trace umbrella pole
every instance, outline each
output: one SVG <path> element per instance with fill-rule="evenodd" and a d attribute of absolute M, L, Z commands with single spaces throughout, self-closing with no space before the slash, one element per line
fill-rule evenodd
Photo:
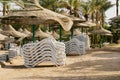
<path fill-rule="evenodd" d="M 88 28 L 86 28 L 86 33 L 88 36 Z"/>
<path fill-rule="evenodd" d="M 84 31 L 82 26 L 82 28 L 82 34 Z"/>
<path fill-rule="evenodd" d="M 35 42 L 35 27 L 36 27 L 33 23 L 32 28 L 32 34 L 33 32 L 32 37 L 32 41 Z"/>
<path fill-rule="evenodd" d="M 59 30 L 59 39 L 61 43 L 62 40 L 62 27 L 60 25 Z"/>
<path fill-rule="evenodd" d="M 100 45 L 99 45 L 101 49 L 102 45 L 102 35 L 100 35 Z"/>
<path fill-rule="evenodd" d="M 70 31 L 71 31 L 71 39 L 72 39 L 74 34 L 73 29 L 74 31 L 73 26 Z"/>
<path fill-rule="evenodd" d="M 51 30 L 50 29 L 50 25 L 48 25 L 49 29 L 48 31 L 50 32 Z"/>

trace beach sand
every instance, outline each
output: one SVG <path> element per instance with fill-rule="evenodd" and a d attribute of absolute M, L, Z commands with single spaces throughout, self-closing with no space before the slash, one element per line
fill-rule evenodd
<path fill-rule="evenodd" d="M 33 68 L 25 68 L 23 64 L 23 59 L 20 57 L 18 57 L 13 60 L 13 64 L 5 63 L 7 65 L 3 68 L 0 68 L 0 80 L 120 80 L 120 45 L 116 45 L 118 46 L 111 46 L 99 49 L 93 49 L 89 51 L 88 51 L 86 55 L 76 56 L 67 56 L 66 66 L 59 66 L 57 67 L 52 65 L 52 63 L 46 65 L 46 63 L 39 64 L 39 65 Z"/>

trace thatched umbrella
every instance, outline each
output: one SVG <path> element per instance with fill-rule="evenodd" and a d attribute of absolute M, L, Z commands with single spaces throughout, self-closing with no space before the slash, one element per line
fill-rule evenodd
<path fill-rule="evenodd" d="M 59 35 L 54 31 L 53 31 L 52 35 L 55 39 L 59 39 Z"/>
<path fill-rule="evenodd" d="M 59 39 L 59 35 L 60 34 L 56 33 L 56 31 L 52 31 L 50 33 L 47 29 L 46 32 L 46 33 L 52 35 L 55 39 Z"/>
<path fill-rule="evenodd" d="M 18 23 L 16 24 L 31 24 L 29 25 L 35 24 L 40 25 L 38 24 L 43 24 L 55 22 L 61 23 L 60 24 L 63 28 L 63 29 L 67 31 L 70 30 L 73 23 L 71 19 L 68 17 L 54 12 L 50 10 L 44 8 L 39 5 L 37 5 L 34 3 L 32 4 L 26 5 L 25 9 L 21 10 L 18 10 L 10 12 L 8 15 L 2 18 L 2 23 L 7 23 L 14 24 Z"/>
<path fill-rule="evenodd" d="M 96 24 L 89 21 L 84 22 L 80 23 L 79 23 L 74 26 L 79 27 L 89 28 L 93 26 L 96 26 Z"/>
<path fill-rule="evenodd" d="M 0 33 L 4 30 L 0 29 Z"/>
<path fill-rule="evenodd" d="M 94 30 L 90 33 L 97 34 L 103 35 L 106 34 L 111 34 L 111 31 L 105 29 L 101 27 L 99 29 L 95 30 Z"/>
<path fill-rule="evenodd" d="M 26 37 L 26 35 L 22 33 L 17 31 L 10 25 L 6 25 L 5 28 L 6 29 L 2 31 L 2 34 L 15 37 L 21 38 L 22 37 Z"/>
<path fill-rule="evenodd" d="M 53 36 L 51 36 L 51 35 L 44 32 L 39 28 L 35 33 L 35 37 L 44 38 L 49 38 L 47 37 L 53 38 Z"/>
<path fill-rule="evenodd" d="M 93 27 L 91 26 L 96 26 L 96 24 L 90 21 L 88 21 L 84 22 L 75 24 L 75 28 L 82 28 L 82 32 L 83 32 L 83 28 L 87 29 L 86 30 L 87 35 L 88 33 L 88 28 Z"/>
<path fill-rule="evenodd" d="M 26 37 L 31 37 L 32 35 L 32 33 L 25 28 L 24 28 L 22 33 L 26 34 L 28 36 Z"/>
<path fill-rule="evenodd" d="M 110 33 L 104 33 L 106 34 L 102 34 L 100 35 L 107 36 L 114 36 Z"/>
<path fill-rule="evenodd" d="M 20 27 L 18 31 L 20 32 L 23 32 L 23 29 L 21 28 Z"/>
<path fill-rule="evenodd" d="M 69 14 L 65 11 L 63 9 L 62 11 L 61 9 L 60 14 L 67 16 L 72 19 L 72 20 L 74 23 L 79 22 L 85 22 L 85 19 L 83 18 L 79 18 Z"/>
<path fill-rule="evenodd" d="M 2 34 L 0 34 L 0 41 L 3 41 L 7 39 L 8 37 Z"/>
<path fill-rule="evenodd" d="M 100 28 L 91 32 L 92 34 L 100 34 L 100 35 L 112 36 L 112 32 L 101 27 Z M 101 38 L 101 40 L 100 40 L 100 47 L 101 47 L 101 43 L 102 43 L 102 38 Z M 102 36 L 101 36 L 102 37 Z"/>
<path fill-rule="evenodd" d="M 81 34 L 80 30 L 78 29 L 74 29 L 74 34 L 77 35 Z"/>
<path fill-rule="evenodd" d="M 25 8 L 23 10 L 19 10 L 11 12 L 6 16 L 2 18 L 2 23 L 17 24 L 15 23 L 20 24 L 26 24 L 33 25 L 33 42 L 34 40 L 34 36 L 35 32 L 34 29 L 35 25 L 50 23 L 58 23 L 62 26 L 65 31 L 69 31 L 71 28 L 73 24 L 72 20 L 68 17 L 54 12 L 50 10 L 44 8 L 40 6 L 38 1 L 36 0 L 29 0 L 33 3 L 29 4 L 27 4 Z"/>
<path fill-rule="evenodd" d="M 73 33 L 74 31 L 74 27 L 77 25 L 74 25 L 82 22 L 85 22 L 85 19 L 83 18 L 79 18 L 69 14 L 67 12 L 63 10 L 61 10 L 60 13 L 61 14 L 65 15 L 71 18 L 74 23 L 72 28 L 71 29 L 71 38 L 72 38 L 74 34 Z"/>
<path fill-rule="evenodd" d="M 116 28 L 118 29 L 115 29 L 115 31 L 120 31 L 120 28 Z"/>
<path fill-rule="evenodd" d="M 49 32 L 47 29 L 46 32 L 46 33 L 51 35 L 52 33 L 53 32 Z"/>
<path fill-rule="evenodd" d="M 115 22 L 120 22 L 120 15 L 117 16 L 110 19 L 111 20 Z"/>

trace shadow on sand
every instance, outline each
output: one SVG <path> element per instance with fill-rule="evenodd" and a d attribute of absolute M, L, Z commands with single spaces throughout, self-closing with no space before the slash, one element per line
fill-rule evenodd
<path fill-rule="evenodd" d="M 2 68 L 13 69 L 30 69 L 28 68 L 23 65 L 6 65 Z M 53 67 L 57 67 L 54 65 L 38 65 L 34 67 L 30 67 L 33 68 L 46 68 Z"/>
<path fill-rule="evenodd" d="M 62 77 L 63 76 L 56 77 L 51 77 L 53 76 L 49 77 L 44 77 L 34 76 L 24 77 L 14 78 L 14 80 L 30 80 L 28 79 L 33 80 L 120 80 L 120 76 L 118 75 L 114 76 L 90 76 L 92 77 L 84 76 L 76 76 Z"/>

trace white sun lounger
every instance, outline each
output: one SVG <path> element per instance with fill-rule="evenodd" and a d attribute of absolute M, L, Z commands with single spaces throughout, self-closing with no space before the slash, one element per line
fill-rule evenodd
<path fill-rule="evenodd" d="M 84 34 L 81 34 L 73 37 L 76 38 L 81 41 L 84 42 L 85 42 L 85 49 L 88 50 L 90 49 L 90 39 L 88 35 Z"/>
<path fill-rule="evenodd" d="M 84 42 L 82 42 L 75 38 L 71 39 L 70 41 L 66 42 L 65 43 L 66 50 L 65 48 L 66 51 L 64 52 L 68 55 L 78 55 L 85 54 L 85 46 Z"/>
<path fill-rule="evenodd" d="M 27 67 L 34 67 L 40 63 L 44 62 L 45 61 L 50 61 L 54 63 L 55 63 L 56 66 L 60 65 L 64 65 L 65 63 L 66 58 L 65 49 L 65 44 L 61 42 L 57 42 L 55 39 L 49 38 L 45 38 L 47 39 L 43 39 L 42 41 L 35 43 L 30 43 L 23 45 L 23 51 L 24 61 L 24 65 Z"/>

